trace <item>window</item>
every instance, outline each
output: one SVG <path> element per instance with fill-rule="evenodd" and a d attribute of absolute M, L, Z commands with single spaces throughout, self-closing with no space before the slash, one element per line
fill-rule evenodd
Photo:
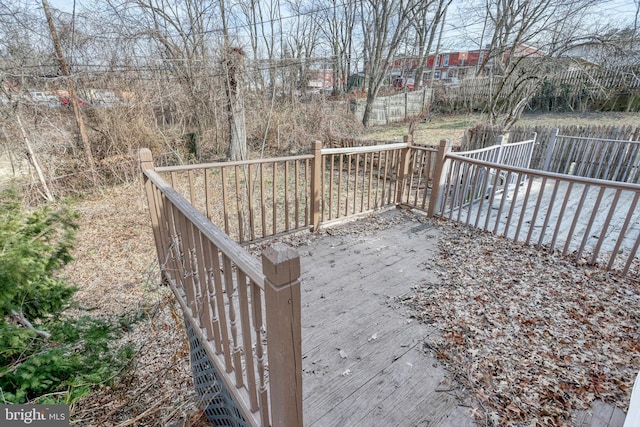
<path fill-rule="evenodd" d="M 450 56 L 451 55 L 447 54 L 444 57 L 444 67 L 449 66 L 449 62 Z"/>

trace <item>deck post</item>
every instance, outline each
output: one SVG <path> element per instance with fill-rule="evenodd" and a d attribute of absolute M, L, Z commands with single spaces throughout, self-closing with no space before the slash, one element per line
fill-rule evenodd
<path fill-rule="evenodd" d="M 282 243 L 277 243 L 263 251 L 262 256 L 263 273 L 266 277 L 264 286 L 266 315 L 267 346 L 269 369 L 269 381 L 272 421 L 272 426 L 303 427 L 302 402 L 301 309 L 300 276 L 300 259 L 296 250 Z"/>
<path fill-rule="evenodd" d="M 551 133 L 548 146 L 547 149 L 544 166 L 543 167 L 543 171 L 550 171 L 549 169 L 551 162 L 553 153 L 555 146 L 556 141 L 559 130 L 558 128 L 554 128 Z"/>
<path fill-rule="evenodd" d="M 447 171 L 445 165 L 445 160 L 446 156 L 451 150 L 451 141 L 446 139 L 441 139 L 435 161 L 436 162 L 433 181 L 428 210 L 427 213 L 429 217 L 433 217 L 439 208 L 441 197 L 441 189 L 445 182 L 446 176 L 445 177 Z"/>
<path fill-rule="evenodd" d="M 164 280 L 163 267 L 163 262 L 166 258 L 163 248 L 163 241 L 160 229 L 160 207 L 156 205 L 158 202 L 155 196 L 152 183 L 144 173 L 147 170 L 153 170 L 155 168 L 151 151 L 147 148 L 143 148 L 139 150 L 139 155 L 140 167 L 143 173 L 143 180 L 152 226 L 158 259 L 162 280 Z"/>
<path fill-rule="evenodd" d="M 312 231 L 318 231 L 320 223 L 321 200 L 322 182 L 322 152 L 321 154 L 322 145 L 322 141 L 314 141 L 312 144 L 312 152 L 313 156 L 311 171 L 311 217 Z"/>
<path fill-rule="evenodd" d="M 505 137 L 503 133 L 497 137 L 495 145 L 499 147 L 493 160 L 494 163 L 496 163 L 500 164 L 502 160 L 503 155 L 502 154 L 505 141 Z"/>
<path fill-rule="evenodd" d="M 410 146 L 413 141 L 413 136 L 408 134 L 403 136 L 403 142 L 407 144 L 407 147 L 403 148 L 401 152 L 400 164 L 398 170 L 398 174 L 397 179 L 398 185 L 396 193 L 396 204 L 402 203 L 403 196 L 405 192 L 406 184 L 407 186 L 406 180 L 408 175 L 411 157 L 410 154 Z"/>

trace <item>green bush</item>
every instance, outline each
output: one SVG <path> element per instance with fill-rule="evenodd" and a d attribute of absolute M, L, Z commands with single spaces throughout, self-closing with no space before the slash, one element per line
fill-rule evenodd
<path fill-rule="evenodd" d="M 10 188 L 0 194 L 0 401 L 18 403 L 37 400 L 42 403 L 64 402 L 70 403 L 87 394 L 95 384 L 109 382 L 132 358 L 132 348 L 112 349 L 111 343 L 121 335 L 122 325 L 117 320 L 112 322 L 88 317 L 68 318 L 62 314 L 70 305 L 76 288 L 55 276 L 57 272 L 72 259 L 70 252 L 74 243 L 77 215 L 66 207 L 55 210 L 46 207 L 25 213 L 15 190 Z"/>

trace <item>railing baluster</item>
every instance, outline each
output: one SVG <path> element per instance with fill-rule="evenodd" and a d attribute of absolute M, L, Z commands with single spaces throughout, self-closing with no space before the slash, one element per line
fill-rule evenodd
<path fill-rule="evenodd" d="M 290 175 L 289 166 L 289 162 L 284 161 L 284 195 L 285 201 L 284 199 L 285 205 L 284 209 L 285 211 L 285 221 L 284 230 L 289 232 L 290 228 L 290 211 L 289 188 Z"/>
<path fill-rule="evenodd" d="M 243 200 L 241 191 L 241 180 L 239 171 L 239 167 L 237 164 L 234 168 L 235 185 L 236 205 L 237 214 L 238 222 L 238 241 L 241 243 L 245 241 L 244 236 L 244 231 L 243 204 Z"/>
<path fill-rule="evenodd" d="M 220 257 L 221 255 L 219 250 L 213 243 L 209 241 L 209 245 L 211 249 L 212 272 L 214 281 L 215 297 L 216 306 L 221 325 L 220 330 L 222 351 L 224 358 L 226 372 L 230 374 L 233 370 L 232 358 L 231 357 L 232 351 L 230 344 L 228 325 L 226 312 L 225 308 L 223 280 L 221 270 Z"/>
<path fill-rule="evenodd" d="M 294 201 L 295 205 L 294 204 L 295 218 L 295 229 L 299 228 L 300 221 L 299 214 L 300 216 L 300 211 L 299 207 L 300 201 L 299 176 L 300 172 L 299 167 L 299 162 L 294 160 L 294 197 L 295 197 Z"/>
<path fill-rule="evenodd" d="M 474 226 L 477 228 L 479 227 L 481 216 L 483 212 L 483 208 L 485 199 L 486 199 L 489 188 L 490 176 L 490 172 L 488 167 L 482 167 L 482 174 L 483 172 L 482 179 L 483 183 L 482 188 L 482 192 L 480 196 L 477 214 L 475 224 Z"/>
<path fill-rule="evenodd" d="M 220 354 L 223 350 L 222 346 L 220 330 L 220 321 L 216 307 L 215 274 L 216 265 L 214 262 L 214 254 L 209 240 L 205 237 L 201 237 L 201 241 L 203 252 L 203 259 L 205 271 L 205 290 L 204 295 L 206 295 L 205 304 L 205 310 L 207 311 L 210 321 L 205 324 L 207 332 L 207 338 L 214 341 L 215 350 L 216 354 Z M 217 258 L 218 255 L 216 250 L 215 257 Z M 218 271 L 219 274 L 219 266 Z"/>
<path fill-rule="evenodd" d="M 267 212 L 266 208 L 265 187 L 264 164 L 259 164 L 260 172 L 260 194 L 261 216 L 261 236 L 266 238 L 267 234 L 267 227 L 266 222 Z"/>
<path fill-rule="evenodd" d="M 339 172 L 338 179 L 337 202 L 337 213 L 336 217 L 339 218 L 341 217 L 342 208 L 342 195 L 343 167 L 343 154 L 339 154 L 338 174 Z"/>
<path fill-rule="evenodd" d="M 592 257 L 590 263 L 595 264 L 603 243 L 606 237 L 607 233 L 609 227 L 619 200 L 622 191 L 621 189 L 617 189 L 612 202 L 611 203 L 610 208 L 599 236 L 598 241 L 593 251 Z"/>
<path fill-rule="evenodd" d="M 262 339 L 263 324 L 262 299 L 261 290 L 257 284 L 251 281 L 251 301 L 253 324 L 255 336 L 256 348 L 256 358 L 258 373 L 258 378 L 259 384 L 258 391 L 260 406 L 261 421 L 263 426 L 270 426 L 270 420 L 268 400 L 268 392 L 266 384 L 264 353 L 264 349 Z"/>
<path fill-rule="evenodd" d="M 189 187 L 190 201 L 192 206 L 196 206 L 196 198 L 194 184 L 193 170 L 189 170 L 188 173 L 188 183 Z"/>
<path fill-rule="evenodd" d="M 576 209 L 576 213 L 573 220 L 569 230 L 565 244 L 563 250 L 563 257 L 567 254 L 570 247 L 570 244 L 580 216 L 581 215 L 583 206 L 588 194 L 591 185 L 585 185 L 579 202 Z"/>
<path fill-rule="evenodd" d="M 328 207 L 328 220 L 333 219 L 333 195 L 334 179 L 334 175 L 335 155 L 332 154 L 330 157 L 329 178 Z"/>
<path fill-rule="evenodd" d="M 242 271 L 238 269 L 236 274 L 237 280 L 238 297 L 240 316 L 242 339 L 242 344 L 245 366 L 247 389 L 250 400 L 250 406 L 253 412 L 258 410 L 258 399 L 256 385 L 255 370 L 253 354 L 252 336 L 251 329 L 252 325 L 249 316 L 249 303 L 247 287 L 249 286 L 246 275 Z"/>
<path fill-rule="evenodd" d="M 541 205 L 541 201 L 546 187 L 547 177 L 543 177 L 538 195 L 537 201 L 535 206 L 534 211 L 529 227 L 525 243 L 530 244 L 538 214 L 539 209 Z"/>
<path fill-rule="evenodd" d="M 513 172 L 509 171 L 506 176 L 504 188 L 502 192 L 502 195 L 498 210 L 496 217 L 496 221 L 494 226 L 493 233 L 497 235 L 499 228 L 500 220 L 504 206 L 509 194 L 509 184 L 511 177 L 512 173 Z"/>
<path fill-rule="evenodd" d="M 277 163 L 273 163 L 272 176 L 272 192 L 273 196 L 272 209 L 272 235 L 277 235 L 277 208 L 278 200 L 277 177 L 278 177 L 277 170 L 278 170 Z"/>
<path fill-rule="evenodd" d="M 225 289 L 228 302 L 227 304 L 228 310 L 229 325 L 231 333 L 231 337 L 233 348 L 232 352 L 233 368 L 235 376 L 235 382 L 236 388 L 240 388 L 244 386 L 243 373 L 240 342 L 239 343 L 237 324 L 235 300 L 234 296 L 236 292 L 236 287 L 234 284 L 234 278 L 232 262 L 225 254 L 222 254 L 223 262 L 223 269 Z"/>
<path fill-rule="evenodd" d="M 376 195 L 377 191 L 377 180 L 374 181 L 374 173 L 375 165 L 374 158 L 376 153 L 372 152 L 369 153 L 368 166 L 368 181 L 367 204 L 367 210 L 372 210 L 372 198 L 374 206 L 375 206 Z"/>
<path fill-rule="evenodd" d="M 484 226 L 484 230 L 489 230 L 489 223 L 491 216 L 491 212 L 495 198 L 495 195 L 499 186 L 498 183 L 500 175 L 500 169 L 496 167 L 493 176 L 493 184 L 491 187 L 491 191 L 487 205 L 487 214 Z M 499 221 L 499 218 L 496 218 L 496 221 Z M 489 178 L 491 175 L 489 172 Z"/>
<path fill-rule="evenodd" d="M 505 225 L 504 236 L 508 238 L 508 233 L 515 209 L 517 202 L 520 187 L 522 180 L 523 174 L 518 172 L 517 178 L 513 192 L 513 198 L 511 202 L 509 213 Z"/>
<path fill-rule="evenodd" d="M 612 267 L 621 245 L 625 237 L 628 227 L 635 212 L 636 207 L 640 198 L 640 191 L 637 191 L 629 208 L 623 225 L 619 233 L 619 235 L 615 245 L 612 251 L 610 259 L 606 269 L 610 270 Z M 640 241 L 640 233 L 638 238 Z"/>
<path fill-rule="evenodd" d="M 592 209 L 592 213 L 583 236 L 583 240 L 577 253 L 576 258 L 580 258 L 586 246 L 586 244 L 590 236 L 592 226 L 596 217 L 605 191 L 605 187 L 601 187 L 597 197 L 595 204 Z"/>
<path fill-rule="evenodd" d="M 379 207 L 380 207 L 384 206 L 385 202 L 385 192 L 387 191 L 388 173 L 388 165 L 389 161 L 388 156 L 389 158 L 388 152 L 384 152 L 384 168 L 382 186 L 382 192 L 380 202 L 378 206 Z M 383 154 L 381 151 L 380 155 L 382 156 Z"/>
<path fill-rule="evenodd" d="M 553 211 L 553 208 L 558 190 L 560 184 L 558 180 L 555 180 L 553 189 L 549 204 L 542 227 L 537 245 L 537 248 L 541 248 L 542 246 L 550 218 Z"/>
<path fill-rule="evenodd" d="M 353 214 L 357 214 L 357 205 L 358 185 L 359 163 L 359 154 L 356 154 L 354 168 L 355 175 L 354 178 L 354 182 L 353 189 L 354 187 L 353 196 Z"/>
<path fill-rule="evenodd" d="M 550 246 L 549 251 L 553 253 L 555 246 L 559 232 L 562 222 L 571 194 L 573 188 L 574 182 L 569 182 L 565 195 L 563 202 L 558 218 Z"/>
<path fill-rule="evenodd" d="M 229 217 L 228 212 L 226 208 L 227 204 L 226 193 L 227 195 L 226 189 L 227 179 L 226 168 L 222 166 L 221 171 L 221 184 L 222 202 L 223 206 L 224 226 L 225 233 L 230 236 L 229 223 Z"/>
<path fill-rule="evenodd" d="M 628 274 L 629 270 L 640 247 L 640 233 L 637 238 L 633 248 L 628 255 L 627 262 L 624 268 L 622 273 L 625 275 Z"/>
<path fill-rule="evenodd" d="M 245 166 L 246 170 L 246 184 L 248 195 L 249 224 L 250 232 L 250 238 L 253 242 L 256 239 L 255 228 L 254 198 L 252 172 L 252 165 L 250 164 Z"/>

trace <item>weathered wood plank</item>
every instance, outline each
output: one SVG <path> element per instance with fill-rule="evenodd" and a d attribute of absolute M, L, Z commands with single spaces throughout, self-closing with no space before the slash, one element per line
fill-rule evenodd
<path fill-rule="evenodd" d="M 422 343 L 437 331 L 433 328 L 411 319 L 395 298 L 412 292 L 412 287 L 426 280 L 438 280 L 429 267 L 437 252 L 437 230 L 416 222 L 394 225 L 373 235 L 347 235 L 322 238 L 298 249 L 303 256 L 302 301 L 304 392 L 305 426 L 319 426 L 424 425 L 424 419 L 433 425 L 454 426 L 474 425 L 467 410 L 458 406 L 454 396 L 436 390 L 447 374 L 435 359 L 422 351 Z M 392 211 L 381 215 L 392 217 L 399 213 Z"/>

